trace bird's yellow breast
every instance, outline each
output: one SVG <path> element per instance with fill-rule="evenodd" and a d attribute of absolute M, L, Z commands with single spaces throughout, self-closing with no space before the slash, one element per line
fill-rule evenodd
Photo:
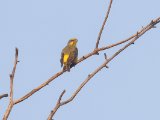
<path fill-rule="evenodd" d="M 63 62 L 66 63 L 69 57 L 69 54 L 65 54 L 63 58 Z"/>

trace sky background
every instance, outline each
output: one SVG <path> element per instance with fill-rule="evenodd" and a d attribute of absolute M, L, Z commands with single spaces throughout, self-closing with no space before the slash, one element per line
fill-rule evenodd
<path fill-rule="evenodd" d="M 74 37 L 78 38 L 79 57 L 80 57 L 88 53 L 94 49 L 99 30 L 104 19 L 109 2 L 109 0 L 24 0 L 0 0 L 0 94 L 9 93 L 9 75 L 12 71 L 15 51 L 15 47 L 19 47 L 19 60 L 14 81 L 14 99 L 18 99 L 33 89 L 41 84 L 61 69 L 59 60 L 62 48 L 65 46 L 70 38 Z M 54 119 L 57 120 L 160 120 L 160 65 L 160 57 L 159 53 L 160 49 L 160 23 L 156 29 L 152 29 L 143 36 L 133 45 L 126 50 L 113 60 L 109 65 L 110 68 L 101 70 L 81 91 L 74 100 L 74 101 L 60 108 L 57 112 Z M 103 54 L 106 53 L 110 57 L 119 47 L 101 52 L 99 56 L 94 56 L 82 62 L 72 69 L 70 73 L 67 72 L 23 102 L 14 106 L 8 120 L 46 120 L 51 110 L 54 106 L 61 92 L 66 89 L 66 93 L 62 100 L 67 99 L 84 80 L 87 76 L 90 73 L 104 62 L 104 58 Z M 112 6 L 111 12 L 106 26 L 103 32 L 102 38 L 99 46 L 102 47 L 126 38 L 132 35 L 143 26 L 147 25 L 151 20 L 160 16 L 160 0 L 114 0 Z M 0 102 L 0 119 L 2 118 L 8 104 L 8 98 L 3 98 Z"/>

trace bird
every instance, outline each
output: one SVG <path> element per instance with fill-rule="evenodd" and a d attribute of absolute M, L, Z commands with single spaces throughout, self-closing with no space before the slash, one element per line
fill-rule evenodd
<path fill-rule="evenodd" d="M 63 71 L 65 71 L 65 70 L 69 72 L 70 72 L 70 68 L 71 68 L 77 64 L 78 58 L 78 49 L 76 45 L 77 45 L 78 39 L 76 38 L 71 38 L 68 42 L 66 46 L 62 49 L 60 63 L 61 63 L 61 67 L 63 67 Z"/>

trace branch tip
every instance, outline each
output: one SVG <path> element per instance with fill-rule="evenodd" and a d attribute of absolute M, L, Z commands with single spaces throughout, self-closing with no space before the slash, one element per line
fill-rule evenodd
<path fill-rule="evenodd" d="M 110 0 L 110 1 L 107 12 L 106 11 L 106 15 L 100 30 L 98 36 L 95 49 L 98 49 L 99 44 L 103 30 L 108 19 L 110 11 L 112 5 L 112 1 L 114 0 Z"/>
<path fill-rule="evenodd" d="M 18 48 L 15 48 L 16 54 L 14 55 L 18 56 Z"/>
<path fill-rule="evenodd" d="M 2 94 L 4 95 L 0 95 L 0 99 L 5 98 L 3 97 L 8 97 L 8 94 Z"/>
<path fill-rule="evenodd" d="M 59 97 L 58 102 L 60 105 L 61 101 L 61 100 L 66 91 L 67 90 L 63 90 L 63 91 Z"/>

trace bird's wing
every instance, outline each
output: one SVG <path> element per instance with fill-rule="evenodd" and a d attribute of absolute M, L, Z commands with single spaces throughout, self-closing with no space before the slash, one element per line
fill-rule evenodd
<path fill-rule="evenodd" d="M 78 55 L 78 49 L 76 48 L 72 48 L 70 51 L 70 56 L 69 54 L 68 63 L 69 61 L 71 65 L 77 57 Z"/>
<path fill-rule="evenodd" d="M 75 51 L 74 55 L 76 59 L 78 56 L 78 50 L 76 46 Z"/>

